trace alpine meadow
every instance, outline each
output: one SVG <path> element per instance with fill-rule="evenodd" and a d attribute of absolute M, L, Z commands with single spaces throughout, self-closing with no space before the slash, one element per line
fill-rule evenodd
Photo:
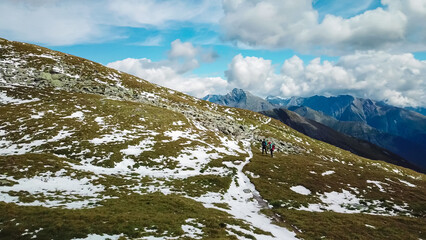
<path fill-rule="evenodd" d="M 303 135 L 278 121 L 251 111 L 217 105 L 148 82 L 136 77 L 75 56 L 65 54 L 34 45 L 2 39 L 0 43 L 1 115 L 0 143 L 1 161 L 0 235 L 2 239 L 75 239 L 97 237 L 116 239 L 297 239 L 420 239 L 425 238 L 426 184 L 425 174 L 381 161 L 373 161 Z M 265 138 L 274 142 L 278 151 L 273 158 L 261 153 L 261 141 Z"/>
<path fill-rule="evenodd" d="M 0 240 L 261 240 L 426 240 L 426 0 L 91 0 L 0 0 Z"/>

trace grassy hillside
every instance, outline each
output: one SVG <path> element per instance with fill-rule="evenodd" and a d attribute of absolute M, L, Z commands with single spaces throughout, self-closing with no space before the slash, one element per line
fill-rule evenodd
<path fill-rule="evenodd" d="M 0 40 L 0 213 L 0 239 L 67 239 L 91 237 L 118 239 L 152 239 L 156 238 L 175 239 L 291 239 L 297 236 L 306 239 L 414 239 L 425 238 L 426 184 L 425 175 L 383 162 L 368 160 L 306 136 L 277 121 L 253 112 L 220 106 L 161 87 L 135 77 L 80 58 L 56 52 L 33 45 Z M 279 151 L 272 157 L 260 154 L 260 140 L 265 137 L 275 142 Z"/>

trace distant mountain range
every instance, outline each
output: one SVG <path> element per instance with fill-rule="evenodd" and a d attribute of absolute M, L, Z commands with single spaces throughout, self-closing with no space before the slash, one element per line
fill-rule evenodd
<path fill-rule="evenodd" d="M 286 100 L 279 101 L 276 97 L 272 102 L 273 104 L 288 108 L 292 106 L 305 106 L 341 121 L 348 121 L 365 123 L 365 124 L 383 132 L 409 139 L 413 142 L 422 143 L 426 144 L 426 116 L 413 111 L 389 105 L 368 99 L 357 98 L 347 95 L 342 95 L 335 97 L 314 96 L 307 98 L 291 98 L 290 101 Z"/>
<path fill-rule="evenodd" d="M 275 109 L 259 112 L 267 116 L 277 119 L 296 130 L 318 140 L 323 141 L 356 154 L 370 159 L 381 160 L 394 164 L 413 169 L 420 170 L 419 168 L 411 164 L 406 160 L 400 156 L 369 142 L 349 136 L 316 121 L 303 117 L 297 113 L 284 108 L 275 108 Z"/>
<path fill-rule="evenodd" d="M 406 109 L 395 107 L 382 102 L 359 98 L 347 95 L 332 97 L 315 96 L 306 98 L 294 97 L 287 99 L 269 96 L 265 99 L 255 96 L 241 89 L 234 89 L 231 93 L 224 96 L 218 95 L 209 95 L 203 99 L 223 105 L 242 108 L 263 113 L 280 120 L 307 135 L 351 151 L 359 155 L 372 157 L 371 147 L 364 149 L 367 154 L 359 149 L 355 152 L 354 141 L 350 141 L 353 148 L 344 147 L 348 144 L 348 139 L 334 133 L 325 134 L 323 127 L 316 127 L 308 129 L 299 121 L 294 121 L 295 117 L 286 113 L 284 120 L 281 107 L 288 109 L 307 119 L 312 120 L 344 134 L 369 142 L 396 154 L 402 157 L 422 171 L 426 171 L 426 134 L 426 117 L 419 113 Z M 264 108 L 251 108 L 252 104 L 247 103 L 263 103 Z M 338 139 L 327 139 L 326 135 L 334 137 Z M 316 126 L 312 122 L 305 120 L 311 125 Z M 217 101 L 217 99 L 226 99 L 226 101 Z M 319 132 L 313 132 L 315 128 Z M 234 97 L 229 98 L 230 94 Z"/>
<path fill-rule="evenodd" d="M 400 136 L 393 135 L 379 130 L 363 122 L 351 121 L 339 121 L 318 111 L 316 111 L 307 107 L 292 106 L 287 109 L 295 112 L 304 117 L 323 124 L 335 130 L 353 137 L 364 140 L 391 151 L 409 160 L 424 169 L 425 167 L 425 160 L 426 152 L 424 146 L 422 146 L 422 142 L 415 142 Z"/>

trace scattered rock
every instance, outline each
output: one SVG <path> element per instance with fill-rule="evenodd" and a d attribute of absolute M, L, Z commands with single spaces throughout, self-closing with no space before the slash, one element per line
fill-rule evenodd
<path fill-rule="evenodd" d="M 251 193 L 251 190 L 249 189 L 244 189 L 243 192 L 246 193 Z"/>

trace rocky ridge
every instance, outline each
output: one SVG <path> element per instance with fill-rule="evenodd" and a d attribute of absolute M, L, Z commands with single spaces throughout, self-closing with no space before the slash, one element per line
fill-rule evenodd
<path fill-rule="evenodd" d="M 241 139 L 245 139 L 252 138 L 257 141 L 260 141 L 266 137 L 261 135 L 257 129 L 250 129 L 245 125 L 236 123 L 234 120 L 212 111 L 204 111 L 192 105 L 176 101 L 167 101 L 167 93 L 176 93 L 172 90 L 168 89 L 166 94 L 164 89 L 149 82 L 119 71 L 112 69 L 107 69 L 107 73 L 99 70 L 89 73 L 91 77 L 80 76 L 77 69 L 83 69 L 88 65 L 94 65 L 98 68 L 105 69 L 95 63 L 76 57 L 68 55 L 59 55 L 55 52 L 41 47 L 37 48 L 21 43 L 25 46 L 35 51 L 41 51 L 50 53 L 51 55 L 44 54 L 40 55 L 33 54 L 29 57 L 41 56 L 39 57 L 55 60 L 53 66 L 49 60 L 46 65 L 41 64 L 36 68 L 32 68 L 29 72 L 27 68 L 32 66 L 28 64 L 28 56 L 12 51 L 13 55 L 1 54 L 4 60 L 0 62 L 0 84 L 6 85 L 11 84 L 17 84 L 27 86 L 32 86 L 38 88 L 53 88 L 73 92 L 94 94 L 98 94 L 111 98 L 139 102 L 180 112 L 190 119 L 197 119 L 205 127 L 211 129 L 217 129 L 227 135 L 231 135 Z M 142 83 L 142 85 L 148 85 L 152 90 L 151 92 L 139 91 L 122 85 L 118 80 L 124 77 Z M 294 146 L 290 143 L 271 138 L 276 142 L 277 148 L 287 152 L 300 153 L 304 149 Z M 66 62 L 61 60 L 64 58 L 75 58 L 83 62 L 71 65 Z M 186 100 L 190 100 L 194 102 L 200 101 L 194 97 L 179 95 Z M 8 48 L 6 44 L 3 49 Z"/>

